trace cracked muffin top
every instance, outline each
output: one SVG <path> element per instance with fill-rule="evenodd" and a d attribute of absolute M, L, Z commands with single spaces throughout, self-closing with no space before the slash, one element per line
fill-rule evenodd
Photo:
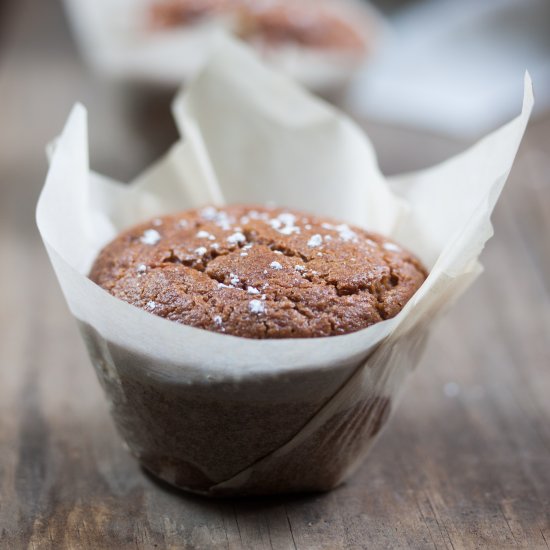
<path fill-rule="evenodd" d="M 339 335 L 356 331 L 396 315 L 426 279 L 427 272 L 418 259 L 395 243 L 379 235 L 330 219 L 286 209 L 236 205 L 220 208 L 208 207 L 154 219 L 125 231 L 103 249 L 92 267 L 90 279 L 118 298 L 157 315 L 186 325 L 247 338 L 300 338 Z"/>

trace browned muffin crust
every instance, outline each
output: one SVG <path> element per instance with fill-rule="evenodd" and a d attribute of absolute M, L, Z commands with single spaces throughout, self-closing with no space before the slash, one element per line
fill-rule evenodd
<path fill-rule="evenodd" d="M 208 207 L 152 220 L 124 232 L 102 250 L 91 269 L 90 279 L 120 299 L 162 317 L 191 326 L 248 338 L 297 338 L 330 336 L 354 332 L 396 315 L 426 279 L 426 271 L 417 258 L 394 243 L 380 236 L 336 221 L 286 209 L 239 205 L 220 208 Z"/>

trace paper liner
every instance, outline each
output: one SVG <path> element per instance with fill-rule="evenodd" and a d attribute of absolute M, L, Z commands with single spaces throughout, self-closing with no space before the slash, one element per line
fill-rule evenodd
<path fill-rule="evenodd" d="M 466 289 L 480 272 L 478 257 L 491 232 L 490 215 L 509 172 L 533 106 L 530 78 L 526 74 L 524 102 L 521 115 L 465 152 L 428 170 L 386 180 L 379 171 L 371 145 L 361 130 L 343 115 L 263 66 L 243 46 L 228 42 L 210 61 L 185 94 L 175 98 L 174 113 L 185 138 L 131 185 L 122 185 L 88 170 L 86 110 L 77 104 L 52 153 L 51 166 L 37 208 L 37 223 L 69 306 L 78 321 L 119 430 L 133 452 L 146 468 L 173 484 L 205 494 L 220 495 L 330 489 L 353 473 L 384 423 L 407 374 L 417 364 L 429 326 Z M 386 234 L 419 255 L 431 271 L 428 279 L 396 317 L 349 335 L 309 339 L 253 340 L 218 334 L 168 321 L 114 298 L 85 277 L 99 250 L 124 228 L 152 217 L 209 203 L 268 202 L 328 215 Z"/>
<path fill-rule="evenodd" d="M 152 0 L 63 0 L 76 39 L 85 58 L 100 72 L 116 79 L 144 81 L 153 84 L 176 86 L 192 77 L 203 64 L 217 44 L 219 37 L 231 32 L 230 26 L 221 21 L 206 23 L 200 22 L 188 27 L 181 26 L 170 29 L 150 29 L 147 14 Z M 338 12 L 342 12 L 364 38 L 366 46 L 365 54 L 320 50 L 289 44 L 260 49 L 266 61 L 315 91 L 333 92 L 347 83 L 369 55 L 384 32 L 384 24 L 381 16 L 370 6 L 359 0 L 323 0 Z M 317 4 L 320 0 L 311 0 Z"/>

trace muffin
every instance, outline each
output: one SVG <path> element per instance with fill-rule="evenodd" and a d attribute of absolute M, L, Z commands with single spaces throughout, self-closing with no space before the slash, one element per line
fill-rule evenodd
<path fill-rule="evenodd" d="M 101 251 L 90 272 L 90 278 L 114 296 L 154 314 L 182 324 L 241 337 L 260 339 L 326 337 L 354 332 L 396 315 L 426 279 L 426 271 L 418 259 L 395 243 L 379 235 L 330 219 L 284 209 L 237 205 L 217 209 L 210 207 L 158 218 L 125 231 Z"/>
<path fill-rule="evenodd" d="M 525 129 L 533 101 L 528 78 L 523 115 L 464 154 L 434 168 L 387 181 L 379 171 L 371 144 L 351 121 L 263 67 L 240 47 L 228 41 L 174 105 L 177 123 L 186 135 L 166 155 L 129 186 L 89 171 L 86 111 L 77 105 L 56 145 L 37 209 L 37 223 L 71 311 L 78 323 L 119 433 L 140 464 L 160 478 L 183 489 L 213 496 L 328 490 L 351 478 L 385 424 L 409 375 L 419 363 L 426 338 L 437 317 L 464 292 L 481 270 L 477 259 L 490 232 L 490 215 Z M 399 235 L 429 263 L 430 275 L 397 316 L 376 322 L 400 309 L 426 274 L 419 264 L 394 244 L 346 225 L 285 211 L 241 207 L 242 213 L 212 208 L 153 221 L 127 233 L 101 254 L 91 276 L 108 291 L 89 279 L 91 261 L 121 223 L 134 223 L 149 215 L 211 196 L 262 202 L 269 199 L 305 208 L 369 221 L 375 229 L 398 226 Z M 245 281 L 244 262 L 258 245 L 264 262 L 255 281 Z M 183 241 L 170 236 L 170 223 L 184 226 L 194 221 Z M 328 337 L 269 338 L 269 329 L 277 334 L 300 331 Z M 230 310 L 216 309 L 236 299 L 247 326 Z M 281 307 L 289 323 L 264 324 Z M 317 296 L 337 306 L 328 309 L 332 317 L 311 298 Z M 355 293 L 364 297 L 363 310 L 356 309 Z M 378 481 L 365 472 L 364 489 Z M 261 287 L 276 282 L 278 295 Z M 216 297 L 216 306 L 209 311 L 204 304 Z M 417 280 L 406 293 L 403 289 L 408 280 Z M 353 257 L 362 264 L 350 272 Z M 205 291 L 193 291 L 191 284 L 203 285 Z M 144 306 L 151 314 L 118 298 Z M 329 250 L 335 259 L 324 266 Z M 242 337 L 260 331 L 265 337 Z M 317 316 L 329 322 L 311 322 Z"/>
<path fill-rule="evenodd" d="M 249 41 L 272 45 L 294 44 L 309 48 L 324 50 L 340 50 L 357 54 L 363 53 L 366 48 L 365 40 L 354 24 L 332 5 L 321 5 L 317 2 L 297 2 L 286 0 L 259 2 L 248 0 L 158 0 L 151 5 L 150 16 L 152 26 L 158 28 L 169 28 L 179 26 L 188 26 L 205 21 L 220 19 L 231 20 L 237 35 Z"/>

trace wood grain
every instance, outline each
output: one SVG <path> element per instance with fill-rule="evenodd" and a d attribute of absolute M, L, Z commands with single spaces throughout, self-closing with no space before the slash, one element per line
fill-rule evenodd
<path fill-rule="evenodd" d="M 328 494 L 285 498 L 211 501 L 182 494 L 154 481 L 140 470 L 116 435 L 104 399 L 35 230 L 34 207 L 47 168 L 42 146 L 58 133 L 72 103 L 78 98 L 90 108 L 92 167 L 122 179 L 129 179 L 170 145 L 177 135 L 168 111 L 169 93 L 138 91 L 110 84 L 88 74 L 75 51 L 58 4 L 52 0 L 2 3 L 0 26 L 0 356 L 0 548 L 226 548 L 230 549 L 449 548 L 550 548 L 550 118 L 532 122 L 507 187 L 494 215 L 496 235 L 482 255 L 486 273 L 434 331 L 425 359 L 407 387 L 398 410 L 358 474 L 344 486 Z M 387 173 L 426 166 L 462 149 L 465 144 L 365 123 L 380 154 L 382 167 Z"/>

